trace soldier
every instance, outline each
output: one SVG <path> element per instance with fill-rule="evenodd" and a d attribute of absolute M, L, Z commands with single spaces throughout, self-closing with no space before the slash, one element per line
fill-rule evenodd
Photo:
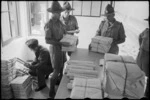
<path fill-rule="evenodd" d="M 137 59 L 137 63 L 138 65 L 141 69 L 142 70 L 143 70 L 148 78 L 147 81 L 147 86 L 145 94 L 149 99 L 149 28 L 146 28 L 139 36 L 139 43 L 140 47 L 138 55 L 136 61 Z M 149 23 L 149 18 L 148 19 L 144 19 Z"/>
<path fill-rule="evenodd" d="M 50 51 L 51 55 L 52 65 L 54 69 L 53 75 L 52 76 L 50 80 L 50 89 L 49 96 L 52 98 L 54 98 L 55 94 L 55 88 L 56 82 L 59 78 L 59 76 L 62 77 L 61 72 L 62 67 L 63 69 L 64 63 L 66 60 L 66 56 L 65 52 L 62 52 L 61 49 L 62 45 L 59 41 L 62 39 L 64 34 L 66 34 L 66 32 L 64 26 L 60 20 L 60 17 L 61 13 L 63 10 L 58 1 L 53 1 L 51 7 L 52 8 L 48 8 L 47 11 L 52 13 L 52 17 L 51 18 L 46 24 L 44 28 L 45 30 L 45 36 L 46 34 L 45 39 L 47 44 L 50 44 Z"/>
<path fill-rule="evenodd" d="M 36 57 L 34 61 L 33 61 L 31 65 L 27 63 L 24 65 L 26 66 L 30 69 L 29 72 L 29 74 L 33 76 L 37 76 L 38 82 L 38 86 L 35 90 L 35 91 L 39 91 L 46 87 L 45 78 L 48 78 L 49 74 L 53 72 L 52 63 L 51 65 L 50 55 L 48 49 L 43 47 L 40 45 L 38 45 L 38 40 L 36 39 L 31 39 L 27 41 L 26 40 L 26 45 L 34 52 Z"/>
<path fill-rule="evenodd" d="M 75 32 L 76 34 L 79 33 L 80 30 L 79 29 L 77 20 L 75 16 L 71 15 L 70 14 L 71 11 L 75 9 L 71 8 L 71 6 L 69 2 L 67 1 L 65 1 L 62 8 L 64 9 L 64 11 L 60 19 L 64 25 L 67 32 L 67 34 L 74 35 Z M 71 52 L 68 52 L 68 55 L 71 56 Z M 78 40 L 77 39 L 77 43 L 76 46 L 78 44 Z"/>
<path fill-rule="evenodd" d="M 115 16 L 114 9 L 109 3 L 106 7 L 104 17 L 105 15 L 107 19 L 101 22 L 101 24 L 100 24 L 96 34 L 96 36 L 101 36 L 113 38 L 113 43 L 112 41 L 111 47 L 109 51 L 109 53 L 117 54 L 119 53 L 119 49 L 118 44 L 125 42 L 126 35 L 125 34 L 124 28 L 122 23 L 117 21 L 114 17 Z M 89 46 L 89 50 L 91 48 L 90 44 Z"/>

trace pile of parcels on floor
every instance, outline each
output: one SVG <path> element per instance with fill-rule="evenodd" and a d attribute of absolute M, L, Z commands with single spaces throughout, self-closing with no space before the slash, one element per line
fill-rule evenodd
<path fill-rule="evenodd" d="M 116 55 L 108 53 L 105 53 L 103 61 L 103 66 L 101 67 L 100 66 L 95 64 L 92 62 L 88 61 L 84 61 L 72 60 L 68 61 L 66 65 L 64 70 L 64 74 L 66 74 L 68 78 L 69 76 L 70 81 L 67 85 L 68 89 L 72 90 L 71 91 L 71 93 L 70 98 L 75 99 L 82 99 L 86 98 L 95 99 L 101 99 L 106 97 L 112 99 L 121 99 L 125 97 L 131 99 L 139 99 L 143 97 L 144 97 L 144 93 L 146 85 L 146 79 L 145 74 L 138 66 L 132 56 L 124 56 Z M 100 69 L 103 71 L 99 71 L 98 68 L 102 68 Z"/>
<path fill-rule="evenodd" d="M 63 46 L 62 47 L 62 51 L 75 51 L 77 48 L 76 44 L 78 39 L 78 37 L 73 35 L 65 34 L 67 35 L 64 35 L 62 39 L 61 38 L 60 42 L 65 45 Z"/>
<path fill-rule="evenodd" d="M 103 53 L 107 53 L 110 49 L 111 45 L 113 41 L 113 39 L 109 37 L 98 36 L 94 36 L 96 37 L 93 37 L 91 41 L 91 45 L 90 50 L 94 52 Z"/>
<path fill-rule="evenodd" d="M 31 76 L 24 73 L 27 72 L 27 69 L 24 68 L 24 71 L 19 71 L 22 69 L 18 69 L 16 68 L 17 64 L 15 61 L 11 60 L 1 60 L 2 64 L 1 62 L 1 93 L 2 99 L 10 99 L 14 98 L 21 99 L 25 99 L 29 98 L 29 94 L 30 94 L 32 90 L 31 85 L 32 84 L 31 80 Z"/>

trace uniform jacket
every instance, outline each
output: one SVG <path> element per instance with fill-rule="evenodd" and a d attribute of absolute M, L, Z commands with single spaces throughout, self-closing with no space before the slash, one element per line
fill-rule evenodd
<path fill-rule="evenodd" d="M 50 53 L 51 57 L 52 65 L 54 69 L 60 69 L 61 66 L 62 68 L 64 61 L 65 63 L 66 59 L 65 52 L 62 52 L 61 49 L 61 45 L 58 45 L 54 42 L 59 42 L 63 37 L 64 34 L 66 34 L 66 31 L 64 26 L 60 20 L 56 20 L 50 19 L 47 24 L 46 24 L 44 28 L 45 30 L 45 37 L 46 43 L 50 44 Z"/>
<path fill-rule="evenodd" d="M 109 25 L 109 22 L 104 20 L 105 21 L 100 22 L 102 23 L 100 24 L 96 34 L 98 36 L 102 36 L 109 37 L 113 38 L 113 43 L 112 44 L 109 52 L 112 53 L 118 53 L 119 49 L 117 45 L 118 44 L 123 43 L 124 42 L 126 37 L 123 25 L 122 23 L 115 20 L 114 19 L 114 23 L 111 25 Z"/>
<path fill-rule="evenodd" d="M 61 20 L 65 27 L 66 31 L 70 31 L 75 30 L 79 28 L 78 25 L 77 18 L 76 20 L 75 16 L 69 15 L 69 17 L 66 21 L 62 15 L 60 19 Z M 73 34 L 72 33 L 72 35 L 73 35 Z"/>
<path fill-rule="evenodd" d="M 139 40 L 140 48 L 144 50 L 149 52 L 149 29 L 147 27 L 139 36 Z"/>
<path fill-rule="evenodd" d="M 35 59 L 33 63 L 32 64 L 33 67 L 36 68 L 45 68 L 52 69 L 52 63 L 51 65 L 50 55 L 48 49 L 41 46 L 39 46 L 37 51 L 35 53 L 36 58 Z"/>

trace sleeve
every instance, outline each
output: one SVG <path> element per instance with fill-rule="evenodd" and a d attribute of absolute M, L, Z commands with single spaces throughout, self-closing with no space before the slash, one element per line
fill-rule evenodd
<path fill-rule="evenodd" d="M 49 22 L 45 25 L 44 29 L 45 33 L 45 40 L 47 44 L 49 44 L 60 45 L 60 43 L 55 40 L 52 35 L 52 32 L 50 27 L 50 23 Z"/>
<path fill-rule="evenodd" d="M 104 21 L 102 21 L 98 28 L 98 30 L 96 32 L 96 36 L 101 36 L 101 30 L 104 23 Z"/>
<path fill-rule="evenodd" d="M 40 54 L 38 60 L 39 58 L 39 62 L 36 64 L 31 66 L 34 68 L 39 68 L 48 61 L 49 53 L 45 51 L 42 51 Z"/>
<path fill-rule="evenodd" d="M 35 58 L 35 60 L 30 64 L 33 65 L 37 64 L 37 58 Z"/>
<path fill-rule="evenodd" d="M 126 34 L 125 36 L 125 31 L 122 23 L 121 22 L 120 27 L 118 33 L 118 40 L 114 42 L 116 42 L 116 44 L 119 44 L 125 42 Z"/>
<path fill-rule="evenodd" d="M 78 23 L 76 17 L 74 17 L 75 23 L 75 29 L 79 29 Z"/>
<path fill-rule="evenodd" d="M 142 39 L 144 32 L 142 32 L 139 36 L 138 40 L 139 38 L 139 45 L 141 45 L 142 41 Z"/>
<path fill-rule="evenodd" d="M 47 23 L 44 28 L 45 34 L 45 40 L 47 41 L 52 37 L 52 33 L 49 26 L 49 23 Z"/>

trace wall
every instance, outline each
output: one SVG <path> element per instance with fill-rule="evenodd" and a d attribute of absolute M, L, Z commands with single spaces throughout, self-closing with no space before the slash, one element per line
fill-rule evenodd
<path fill-rule="evenodd" d="M 27 11 L 25 10 L 27 10 L 26 6 L 26 2 L 20 1 L 19 4 L 20 10 L 19 8 L 20 13 L 19 11 L 20 17 L 20 34 L 23 36 L 21 37 L 16 38 L 9 43 L 9 44 L 2 47 L 1 52 L 2 55 L 1 56 L 2 59 L 5 60 L 11 59 L 15 57 L 18 57 L 24 60 L 27 60 L 27 47 L 25 45 L 25 41 L 27 40 L 27 36 L 29 32 L 27 22 L 27 16 L 24 15 L 27 15 Z"/>
<path fill-rule="evenodd" d="M 135 31 L 140 32 L 140 31 L 146 29 L 144 28 L 148 26 L 148 25 L 146 21 L 143 20 L 147 18 L 148 18 L 149 14 L 149 2 L 147 1 L 115 1 L 115 8 L 116 14 L 119 14 L 128 25 L 130 25 Z M 139 34 L 138 32 L 137 34 Z"/>

